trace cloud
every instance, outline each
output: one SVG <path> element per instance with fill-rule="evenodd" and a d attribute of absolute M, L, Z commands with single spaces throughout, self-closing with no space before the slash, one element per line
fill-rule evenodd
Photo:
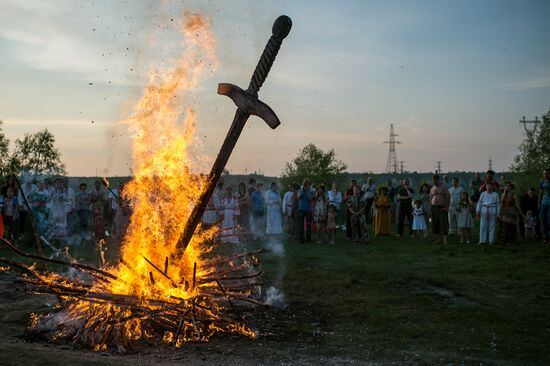
<path fill-rule="evenodd" d="M 536 78 L 516 83 L 508 85 L 513 90 L 519 91 L 535 89 L 544 88 L 550 88 L 550 76 L 545 76 L 537 78 Z"/>

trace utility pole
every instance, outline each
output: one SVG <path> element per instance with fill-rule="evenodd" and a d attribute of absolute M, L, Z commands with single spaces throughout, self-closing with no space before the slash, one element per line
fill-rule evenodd
<path fill-rule="evenodd" d="M 536 115 L 535 120 L 526 120 L 526 118 L 524 115 L 523 117 L 519 122 L 521 125 L 522 123 L 524 128 L 526 132 L 527 133 L 534 132 L 539 124 L 541 123 L 541 122 Z M 526 126 L 529 125 L 533 125 L 533 127 L 531 130 Z"/>
<path fill-rule="evenodd" d="M 389 144 L 389 150 L 387 163 L 386 168 L 386 172 L 391 173 L 398 173 L 398 162 L 396 154 L 396 144 L 402 143 L 394 138 L 398 136 L 398 135 L 394 133 L 394 129 L 393 124 L 390 124 L 390 133 L 389 140 L 384 142 L 385 143 Z"/>
<path fill-rule="evenodd" d="M 441 174 L 442 172 L 441 167 L 442 161 L 437 161 L 436 164 L 436 174 Z"/>
<path fill-rule="evenodd" d="M 403 174 L 405 172 L 404 167 L 405 167 L 404 162 L 405 161 L 401 161 L 399 162 L 400 164 L 400 173 Z"/>

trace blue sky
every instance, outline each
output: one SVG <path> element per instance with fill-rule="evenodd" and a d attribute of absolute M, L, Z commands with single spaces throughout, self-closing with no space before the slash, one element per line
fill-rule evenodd
<path fill-rule="evenodd" d="M 437 160 L 443 161 L 443 170 L 485 170 L 490 155 L 497 170 L 508 169 L 523 135 L 518 120 L 524 115 L 531 119 L 550 110 L 550 1 L 166 1 L 164 8 L 160 1 L 3 1 L 0 16 L 0 119 L 4 121 L 4 131 L 11 139 L 47 126 L 55 135 L 70 175 L 127 174 L 131 165 L 127 132 L 115 122 L 125 117 L 146 83 L 151 64 L 165 64 L 181 50 L 169 18 L 187 10 L 200 10 L 211 16 L 218 41 L 219 68 L 197 91 L 198 132 L 206 155 L 214 157 L 231 122 L 235 107 L 227 98 L 215 95 L 217 82 L 232 82 L 245 88 L 277 15 L 288 14 L 293 20 L 293 29 L 285 41 L 270 75 L 259 96 L 274 109 L 283 123 L 276 131 L 252 117 L 227 167 L 234 173 L 258 171 L 274 176 L 310 141 L 325 149 L 334 148 L 340 159 L 347 163 L 350 171 L 383 171 L 386 165 L 389 124 L 393 123 L 399 136 L 397 155 L 411 171 L 432 171 Z"/>

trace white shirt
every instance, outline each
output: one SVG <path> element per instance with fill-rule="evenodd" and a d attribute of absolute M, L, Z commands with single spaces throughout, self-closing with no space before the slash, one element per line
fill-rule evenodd
<path fill-rule="evenodd" d="M 338 210 L 342 201 L 342 195 L 339 191 L 335 193 L 331 190 L 328 192 L 329 204 L 330 205 L 334 205 L 337 210 Z"/>
<path fill-rule="evenodd" d="M 500 211 L 500 198 L 497 192 L 489 192 L 485 191 L 482 192 L 478 201 L 476 210 L 477 214 L 494 214 L 499 215 Z"/>
<path fill-rule="evenodd" d="M 294 192 L 289 191 L 287 192 L 286 192 L 283 198 L 282 212 L 287 215 L 290 216 L 292 215 L 292 196 Z"/>
<path fill-rule="evenodd" d="M 23 211 L 27 211 L 27 207 L 23 197 L 22 195 L 22 191 L 24 191 L 26 197 L 30 204 L 31 195 L 35 192 L 37 191 L 37 189 L 36 185 L 32 184 L 24 183 L 18 193 L 18 202 L 19 206 Z"/>
<path fill-rule="evenodd" d="M 373 184 L 364 184 L 362 187 L 363 195 L 363 199 L 367 200 L 368 199 L 372 199 L 375 197 L 376 193 L 376 186 L 373 182 Z"/>
<path fill-rule="evenodd" d="M 457 207 L 460 202 L 460 196 L 463 191 L 464 191 L 462 187 L 458 186 L 456 187 L 452 186 L 448 189 L 450 196 L 450 206 L 453 207 Z"/>

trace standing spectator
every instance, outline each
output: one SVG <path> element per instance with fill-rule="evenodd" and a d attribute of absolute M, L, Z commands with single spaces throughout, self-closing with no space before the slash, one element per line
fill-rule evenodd
<path fill-rule="evenodd" d="M 30 200 L 31 209 L 36 225 L 36 227 L 40 235 L 45 235 L 48 229 L 48 207 L 49 193 L 46 188 L 44 179 L 39 177 L 38 181 L 37 190 L 31 195 Z"/>
<path fill-rule="evenodd" d="M 19 224 L 18 231 L 18 235 L 23 236 L 25 235 L 27 222 L 29 220 L 29 216 L 27 205 L 25 199 L 30 202 L 30 198 L 37 189 L 36 185 L 32 183 L 32 178 L 29 174 L 25 172 L 22 177 L 23 183 L 20 188 L 17 199 L 19 205 L 18 210 L 19 210 L 18 219 Z"/>
<path fill-rule="evenodd" d="M 348 200 L 347 204 L 348 208 L 348 212 L 351 220 L 352 236 L 353 240 L 358 245 L 361 239 L 368 243 L 368 233 L 366 229 L 364 210 L 365 210 L 365 203 L 362 199 L 362 194 L 361 190 L 359 186 L 354 186 L 354 193 Z"/>
<path fill-rule="evenodd" d="M 539 214 L 539 197 L 536 189 L 533 187 L 520 198 L 520 205 L 522 212 L 526 212 L 530 211 L 535 222 L 534 231 L 534 238 L 541 238 L 541 224 Z M 522 236 L 524 233 L 522 230 Z"/>
<path fill-rule="evenodd" d="M 410 179 L 403 179 L 402 184 L 397 194 L 397 198 L 399 203 L 398 216 L 397 236 L 400 237 L 404 234 L 404 227 L 405 219 L 407 219 L 409 228 L 409 233 L 412 238 L 413 232 L 412 225 L 413 221 L 412 208 L 412 201 L 414 194 L 413 189 L 409 187 Z"/>
<path fill-rule="evenodd" d="M 94 182 L 94 187 L 90 194 L 90 198 L 92 206 L 92 215 L 94 236 L 94 240 L 98 241 L 106 238 L 106 233 L 105 235 L 106 227 L 104 207 L 104 203 L 106 200 L 106 196 L 105 192 L 99 179 Z"/>
<path fill-rule="evenodd" d="M 543 173 L 543 179 L 540 184 L 539 205 L 539 209 L 541 220 L 545 244 L 550 244 L 550 168 L 546 168 Z"/>
<path fill-rule="evenodd" d="M 488 242 L 492 245 L 495 241 L 495 229 L 497 216 L 500 214 L 500 201 L 498 193 L 495 192 L 493 182 L 487 181 L 484 185 L 485 191 L 482 192 L 478 201 L 476 211 L 477 216 L 480 220 L 480 237 L 479 244 L 484 244 Z"/>
<path fill-rule="evenodd" d="M 6 188 L 6 196 L 3 203 L 3 212 L 4 234 L 4 238 L 11 241 L 15 241 L 17 238 L 17 227 L 16 225 L 18 217 L 18 201 L 15 188 L 10 186 Z"/>
<path fill-rule="evenodd" d="M 265 197 L 266 206 L 267 210 L 267 223 L 266 234 L 269 236 L 273 236 L 282 234 L 282 202 L 277 183 L 271 182 L 270 190 L 266 192 Z"/>
<path fill-rule="evenodd" d="M 62 179 L 63 183 L 63 188 L 67 195 L 67 199 L 66 203 L 67 207 L 67 231 L 70 236 L 77 231 L 79 226 L 78 219 L 76 213 L 75 194 L 73 188 L 68 185 L 69 180 L 66 176 Z"/>
<path fill-rule="evenodd" d="M 391 204 L 389 196 L 387 195 L 388 189 L 386 186 L 381 186 L 378 190 L 379 192 L 374 201 L 375 213 L 375 236 L 385 235 L 389 235 L 390 231 L 391 221 Z"/>
<path fill-rule="evenodd" d="M 239 207 L 238 225 L 239 225 L 242 232 L 248 235 L 249 231 L 250 216 L 249 213 L 249 199 L 247 190 L 246 186 L 244 182 L 240 182 L 238 186 L 238 190 L 237 199 Z"/>
<path fill-rule="evenodd" d="M 458 233 L 457 226 L 457 216 L 458 212 L 457 211 L 460 201 L 460 197 L 463 191 L 463 188 L 459 186 L 459 181 L 456 177 L 451 179 L 451 186 L 448 190 L 450 195 L 450 203 L 448 215 L 449 225 L 449 235 L 453 235 Z"/>
<path fill-rule="evenodd" d="M 424 213 L 424 217 L 427 224 L 430 216 L 430 187 L 427 183 L 423 183 L 420 188 L 420 191 L 419 198 L 422 203 L 421 207 Z"/>
<path fill-rule="evenodd" d="M 256 180 L 254 178 L 250 178 L 248 182 L 248 194 L 249 198 L 256 189 Z"/>
<path fill-rule="evenodd" d="M 416 241 L 417 234 L 422 233 L 424 239 L 427 237 L 427 225 L 424 212 L 422 208 L 422 201 L 418 199 L 415 201 L 415 205 L 413 211 L 413 216 L 412 229 L 414 233 L 414 238 Z"/>
<path fill-rule="evenodd" d="M 220 197 L 216 194 L 213 193 L 210 197 L 206 207 L 202 218 L 202 222 L 201 226 L 203 230 L 207 230 L 218 224 L 218 211 L 220 208 Z"/>
<path fill-rule="evenodd" d="M 326 229 L 328 198 L 325 192 L 326 188 L 325 188 L 324 184 L 320 184 L 317 189 L 315 193 L 314 206 L 314 220 L 316 227 L 318 238 L 317 243 L 321 244 L 324 238 L 324 234 Z"/>
<path fill-rule="evenodd" d="M 452 184 L 451 180 L 450 180 L 448 175 L 444 174 L 446 175 L 443 175 L 443 183 L 447 189 L 450 189 L 452 185 Z"/>
<path fill-rule="evenodd" d="M 448 226 L 448 213 L 450 201 L 450 195 L 446 186 L 440 181 L 440 177 L 436 173 L 432 178 L 433 185 L 430 191 L 430 201 L 432 224 L 432 233 L 437 236 L 435 243 L 445 245 L 447 244 Z"/>
<path fill-rule="evenodd" d="M 14 189 L 15 195 L 18 196 L 18 188 L 16 184 L 15 177 L 14 175 L 9 175 L 5 183 L 2 187 L 0 191 L 2 197 L 7 197 L 7 191 L 10 187 Z"/>
<path fill-rule="evenodd" d="M 486 173 L 486 178 L 481 183 L 479 190 L 480 193 L 484 191 L 486 191 L 486 184 L 490 182 L 493 186 L 493 191 L 496 192 L 500 192 L 500 187 L 499 183 L 494 179 L 495 172 L 489 169 Z"/>
<path fill-rule="evenodd" d="M 266 224 L 265 209 L 265 199 L 263 189 L 263 183 L 260 182 L 256 184 L 256 187 L 250 196 L 252 215 L 251 226 L 251 230 L 253 234 L 255 240 L 262 239 L 265 235 Z"/>
<path fill-rule="evenodd" d="M 479 198 L 480 194 L 480 189 L 482 181 L 481 182 L 480 174 L 476 173 L 473 180 L 470 182 L 471 196 L 470 195 L 471 201 L 475 204 L 476 204 Z"/>
<path fill-rule="evenodd" d="M 329 205 L 333 205 L 336 211 L 337 215 L 338 215 L 343 198 L 342 199 L 342 194 L 339 190 L 338 183 L 334 182 L 333 181 L 331 189 L 328 193 L 328 195 Z"/>
<path fill-rule="evenodd" d="M 344 196 L 343 203 L 347 204 L 348 200 L 353 196 L 355 186 L 357 186 L 357 182 L 355 179 L 351 179 L 349 183 L 349 188 L 345 191 Z M 346 210 L 346 236 L 348 239 L 352 239 L 351 220 L 351 215 L 349 214 L 349 210 Z"/>
<path fill-rule="evenodd" d="M 470 200 L 467 191 L 462 191 L 459 204 L 457 208 L 458 224 L 458 228 L 460 235 L 460 243 L 470 243 L 470 232 L 474 227 L 474 223 L 472 213 L 474 211 L 473 204 Z"/>
<path fill-rule="evenodd" d="M 365 203 L 365 221 L 367 225 L 370 223 L 371 217 L 371 212 L 377 187 L 372 177 L 367 177 L 367 183 L 363 185 L 362 189 L 363 195 L 363 199 Z"/>
<path fill-rule="evenodd" d="M 81 235 L 87 240 L 90 240 L 89 231 L 89 227 L 88 227 L 91 211 L 91 195 L 88 191 L 86 182 L 79 185 L 79 192 L 75 196 L 75 203 L 79 220 L 79 227 Z"/>
<path fill-rule="evenodd" d="M 513 184 L 510 181 L 505 182 L 504 191 L 502 195 L 501 202 L 499 233 L 499 241 L 505 244 L 509 244 L 516 243 L 520 235 L 519 230 L 519 218 L 524 216 L 519 205 L 519 202 L 515 193 Z"/>
<path fill-rule="evenodd" d="M 63 187 L 63 178 L 55 178 L 55 185 L 50 195 L 49 206 L 49 230 L 47 235 L 49 240 L 55 240 L 63 244 L 66 242 L 67 236 L 67 215 L 70 207 L 70 203 L 67 191 Z"/>
<path fill-rule="evenodd" d="M 225 190 L 226 192 L 225 196 L 221 199 L 220 208 L 220 216 L 222 219 L 221 243 L 231 243 L 235 244 L 239 242 L 239 238 L 237 226 L 238 219 L 239 213 L 239 205 L 237 199 L 233 195 L 232 188 L 228 186 Z M 220 190 L 221 188 L 224 186 L 220 186 Z"/>
<path fill-rule="evenodd" d="M 284 220 L 284 225 L 286 228 L 289 237 L 292 237 L 293 229 L 294 225 L 292 220 L 294 212 L 293 207 L 293 197 L 295 194 L 295 187 L 293 183 L 291 183 L 288 188 L 289 190 L 284 194 L 282 208 Z"/>
<path fill-rule="evenodd" d="M 311 242 L 311 224 L 312 218 L 311 205 L 314 198 L 314 193 L 311 189 L 311 183 L 309 179 L 305 178 L 301 187 L 298 193 L 298 222 L 297 222 L 299 233 L 299 239 L 301 243 L 304 243 L 304 225 L 306 228 L 306 238 L 307 242 Z"/>

